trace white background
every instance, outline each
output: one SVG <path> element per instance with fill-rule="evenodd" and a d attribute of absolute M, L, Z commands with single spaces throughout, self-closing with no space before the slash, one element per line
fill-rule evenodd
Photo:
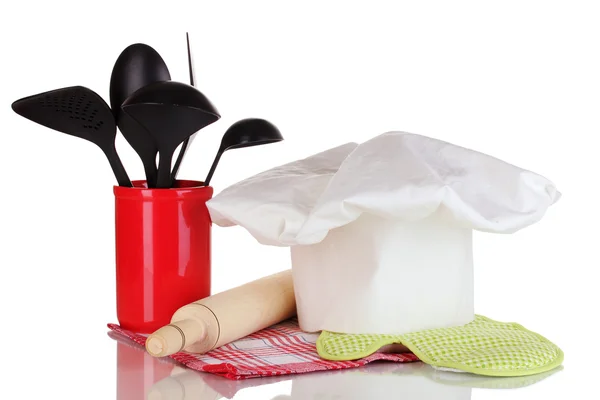
<path fill-rule="evenodd" d="M 222 2 L 218 5 L 197 1 L 116 5 L 106 2 L 15 4 L 1 12 L 1 69 L 0 224 L 2 232 L 0 257 L 1 357 L 5 371 L 0 379 L 3 395 L 15 398 L 115 399 L 117 370 L 116 342 L 107 336 L 106 322 L 115 322 L 113 175 L 101 151 L 89 143 L 39 126 L 16 115 L 9 106 L 17 98 L 65 86 L 84 85 L 98 92 L 107 102 L 112 64 L 125 47 L 138 41 L 151 45 L 164 57 L 173 79 L 187 82 L 185 32 L 190 31 L 199 89 L 214 102 L 223 119 L 201 131 L 189 151 L 178 177 L 203 180 L 227 126 L 244 117 L 262 117 L 274 122 L 286 137 L 283 143 L 225 153 L 212 182 L 216 192 L 252 174 L 349 141 L 363 141 L 386 131 L 401 130 L 426 135 L 484 152 L 552 179 L 564 196 L 539 223 L 513 235 L 475 234 L 476 312 L 495 319 L 518 322 L 557 343 L 565 351 L 564 371 L 525 389 L 506 391 L 473 389 L 472 399 L 564 398 L 580 388 L 593 397 L 597 362 L 598 271 L 600 170 L 600 12 L 592 1 L 417 2 L 409 7 L 401 2 L 365 2 L 361 8 L 350 3 Z M 290 267 L 289 249 L 261 246 L 242 228 L 215 228 L 213 232 L 213 292 L 217 292 Z M 269 399 L 290 393 L 291 381 L 239 390 L 234 399 Z M 144 177 L 136 154 L 119 135 L 117 147 L 132 180 Z M 148 388 L 154 377 L 144 376 Z"/>

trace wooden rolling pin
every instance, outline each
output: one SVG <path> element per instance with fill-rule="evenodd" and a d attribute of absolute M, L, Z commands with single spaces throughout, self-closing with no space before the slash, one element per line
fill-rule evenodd
<path fill-rule="evenodd" d="M 286 270 L 208 297 L 182 307 L 175 312 L 169 324 L 159 329 L 148 337 L 145 344 L 147 352 L 154 357 L 164 357 L 183 350 L 195 353 L 204 353 L 292 317 L 296 314 L 296 309 L 291 270 Z"/>

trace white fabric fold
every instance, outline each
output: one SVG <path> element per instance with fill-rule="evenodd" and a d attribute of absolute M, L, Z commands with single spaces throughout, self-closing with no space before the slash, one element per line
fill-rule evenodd
<path fill-rule="evenodd" d="M 321 242 L 331 230 L 353 222 L 365 213 L 388 219 L 415 221 L 424 219 L 437 212 L 448 223 L 457 227 L 495 233 L 513 233 L 539 221 L 549 207 L 559 200 L 561 194 L 552 182 L 539 174 L 523 169 L 488 155 L 429 137 L 403 132 L 387 132 L 360 144 L 348 143 L 297 161 L 274 168 L 239 182 L 222 191 L 207 203 L 213 222 L 220 226 L 239 225 L 247 229 L 261 244 L 279 246 L 307 245 Z"/>

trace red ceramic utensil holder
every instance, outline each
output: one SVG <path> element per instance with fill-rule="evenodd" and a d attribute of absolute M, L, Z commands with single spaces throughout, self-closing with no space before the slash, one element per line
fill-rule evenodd
<path fill-rule="evenodd" d="M 125 329 L 140 333 L 151 333 L 170 322 L 173 313 L 182 306 L 210 295 L 211 265 L 211 222 L 206 203 L 212 196 L 214 190 L 198 181 L 180 180 L 170 189 L 150 189 L 145 186 L 145 181 L 133 181 L 133 188 L 114 186 L 115 204 L 116 270 L 117 316 L 120 325 Z"/>

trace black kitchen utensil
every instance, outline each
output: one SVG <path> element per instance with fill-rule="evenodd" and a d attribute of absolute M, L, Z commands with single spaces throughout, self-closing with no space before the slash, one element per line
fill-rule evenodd
<path fill-rule="evenodd" d="M 197 134 L 197 132 L 187 138 L 183 142 L 179 154 L 174 165 L 173 169 L 171 173 L 171 177 L 172 181 L 175 181 L 182 161 L 187 149 L 191 144 Z M 190 80 L 190 85 L 194 87 L 196 82 L 192 55 L 190 46 L 189 35 L 190 34 L 186 33 L 187 45 L 188 65 Z"/>
<path fill-rule="evenodd" d="M 127 114 L 122 112 L 121 106 L 128 97 L 139 89 L 151 83 L 172 80 L 166 64 L 157 51 L 149 46 L 141 43 L 137 43 L 126 47 L 116 60 L 111 76 L 110 85 L 110 100 L 113 113 L 120 131 L 127 141 L 137 153 L 143 164 L 148 187 L 153 188 L 156 184 L 157 175 L 156 158 L 158 149 L 151 134 L 146 129 Z"/>
<path fill-rule="evenodd" d="M 85 87 L 79 86 L 73 86 L 50 91 L 23 98 L 14 102 L 11 107 L 15 112 L 25 118 L 51 129 L 87 140 L 97 145 L 104 153 L 108 159 L 119 185 L 131 188 L 132 184 L 118 155 L 115 146 L 115 141 L 117 129 L 113 115 L 109 106 L 97 93 Z"/>
<path fill-rule="evenodd" d="M 141 88 L 126 99 L 122 106 L 122 110 L 147 129 L 153 137 L 160 153 L 158 172 L 156 188 L 166 188 L 171 187 L 171 165 L 173 154 L 181 142 L 202 128 L 218 120 L 220 116 L 217 110 L 204 95 L 192 86 L 183 83 L 172 81 L 154 83 Z"/>
<path fill-rule="evenodd" d="M 209 185 L 217 165 L 223 153 L 227 150 L 278 142 L 283 140 L 281 133 L 272 123 L 263 119 L 251 118 L 247 118 L 239 121 L 230 126 L 223 136 L 220 147 L 215 158 L 208 175 L 204 182 L 207 187 Z"/>

